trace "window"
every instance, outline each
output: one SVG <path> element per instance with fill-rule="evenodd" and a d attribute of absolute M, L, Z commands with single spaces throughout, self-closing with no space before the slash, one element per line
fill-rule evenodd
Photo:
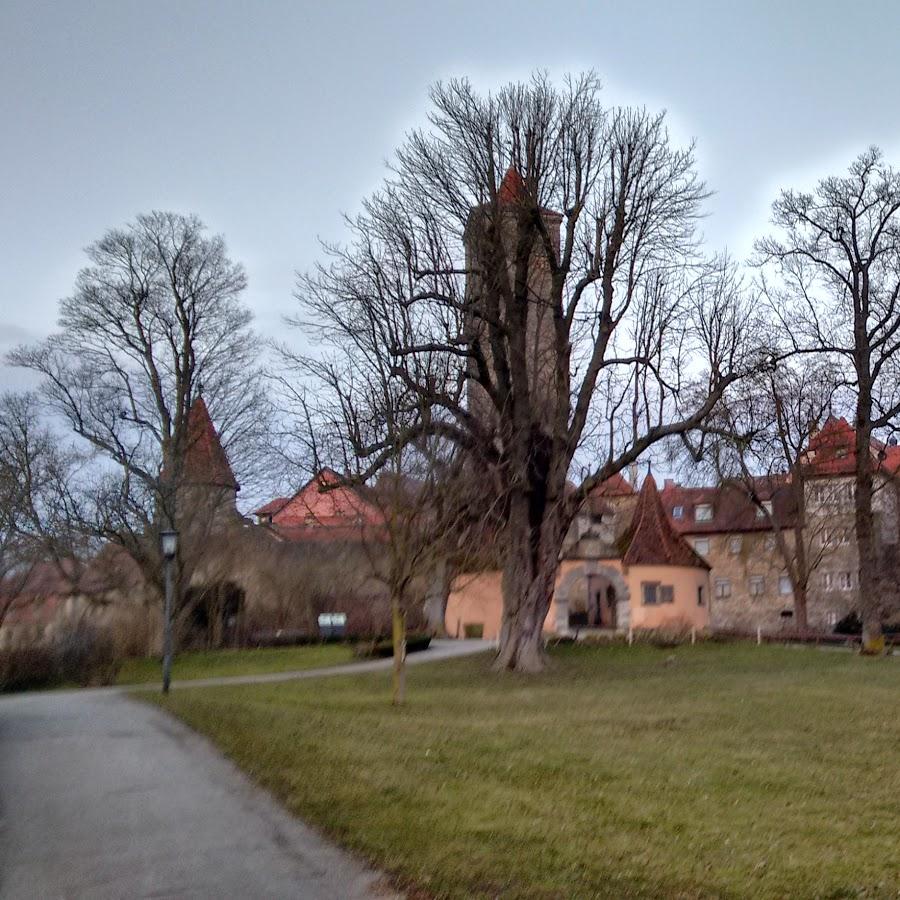
<path fill-rule="evenodd" d="M 833 590 L 834 584 L 834 580 L 833 573 L 829 572 L 824 572 L 822 575 L 822 582 L 824 590 L 829 591 Z"/>
<path fill-rule="evenodd" d="M 755 575 L 749 577 L 749 593 L 751 597 L 757 597 L 762 596 L 765 592 L 765 576 Z"/>
<path fill-rule="evenodd" d="M 852 572 L 848 571 L 843 571 L 839 573 L 838 584 L 841 591 L 848 591 L 852 589 Z"/>
<path fill-rule="evenodd" d="M 847 529 L 823 529 L 821 535 L 821 545 L 824 547 L 829 546 L 833 547 L 840 546 L 844 546 L 849 544 L 849 534 Z"/>
<path fill-rule="evenodd" d="M 684 507 L 679 505 L 680 506 L 674 506 L 673 509 L 672 515 L 674 519 L 682 519 L 684 515 Z"/>
<path fill-rule="evenodd" d="M 694 540 L 694 548 L 697 553 L 701 555 L 708 555 L 710 550 L 710 541 L 706 538 L 699 538 Z"/>
<path fill-rule="evenodd" d="M 838 494 L 842 502 L 849 503 L 853 503 L 855 496 L 855 487 L 853 482 L 848 481 L 841 484 L 838 489 Z"/>
<path fill-rule="evenodd" d="M 789 575 L 781 575 L 778 582 L 779 592 L 780 595 L 785 596 L 791 595 L 793 592 L 791 581 Z"/>
<path fill-rule="evenodd" d="M 756 510 L 756 519 L 763 519 L 772 514 L 773 508 L 772 501 L 763 501 L 761 505 Z"/>
<path fill-rule="evenodd" d="M 695 506 L 695 520 L 699 522 L 711 521 L 713 517 L 713 509 L 711 504 L 699 504 Z"/>
<path fill-rule="evenodd" d="M 764 549 L 769 552 L 773 551 L 776 547 L 776 539 L 774 535 L 766 535 L 764 542 Z"/>
<path fill-rule="evenodd" d="M 742 537 L 738 535 L 739 536 L 732 536 L 729 540 L 729 549 L 731 553 L 736 555 L 740 553 L 742 548 Z"/>
<path fill-rule="evenodd" d="M 826 613 L 825 620 L 828 627 L 833 627 L 837 624 L 838 618 L 836 611 L 829 611 Z"/>
<path fill-rule="evenodd" d="M 828 503 L 829 499 L 829 492 L 826 484 L 820 482 L 813 484 L 811 490 L 813 500 L 816 504 L 821 505 Z"/>
<path fill-rule="evenodd" d="M 705 605 L 704 593 L 704 589 L 702 585 L 699 585 L 697 591 L 697 605 L 701 607 Z"/>
<path fill-rule="evenodd" d="M 730 580 L 720 578 L 715 580 L 715 594 L 716 598 L 722 599 L 730 597 L 732 592 L 732 588 Z"/>
<path fill-rule="evenodd" d="M 663 585 L 657 582 L 642 582 L 642 589 L 643 605 L 654 605 L 670 603 L 674 603 L 674 587 L 671 585 Z"/>

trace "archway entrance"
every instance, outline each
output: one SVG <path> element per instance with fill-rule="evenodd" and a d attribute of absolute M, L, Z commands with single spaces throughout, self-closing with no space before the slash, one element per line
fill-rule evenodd
<path fill-rule="evenodd" d="M 629 592 L 620 572 L 611 567 L 592 562 L 585 562 L 572 569 L 562 580 L 556 592 L 555 599 L 557 611 L 556 629 L 558 633 L 567 634 L 585 629 L 623 630 L 627 627 Z"/>

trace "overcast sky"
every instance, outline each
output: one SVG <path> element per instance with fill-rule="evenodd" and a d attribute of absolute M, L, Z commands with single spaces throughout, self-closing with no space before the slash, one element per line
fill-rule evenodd
<path fill-rule="evenodd" d="M 0 0 L 0 352 L 53 330 L 58 298 L 69 292 L 88 243 L 142 211 L 158 208 L 197 213 L 213 231 L 225 233 L 232 256 L 247 267 L 250 285 L 246 298 L 263 333 L 273 334 L 291 307 L 294 272 L 317 259 L 317 239 L 342 237 L 341 211 L 353 211 L 384 174 L 384 163 L 408 127 L 423 121 L 431 81 L 464 74 L 486 89 L 545 67 L 555 74 L 593 67 L 605 81 L 610 103 L 627 102 L 668 109 L 672 131 L 682 142 L 696 137 L 701 174 L 716 192 L 704 227 L 710 245 L 745 257 L 753 235 L 765 228 L 770 201 L 781 186 L 804 186 L 820 175 L 841 171 L 867 144 L 876 143 L 900 166 L 900 4 L 893 2 L 609 2 L 427 2 L 315 2 L 115 0 L 111 2 Z M 8 385 L 22 378 L 3 368 Z"/>

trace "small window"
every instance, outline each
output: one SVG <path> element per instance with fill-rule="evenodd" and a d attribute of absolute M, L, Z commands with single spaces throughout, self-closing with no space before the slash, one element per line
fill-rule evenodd
<path fill-rule="evenodd" d="M 757 597 L 762 596 L 765 592 L 765 580 L 764 576 L 755 575 L 749 577 L 749 593 L 751 597 Z"/>
<path fill-rule="evenodd" d="M 765 537 L 764 544 L 764 549 L 767 551 L 772 551 L 776 549 L 776 541 L 775 536 L 770 534 Z"/>
<path fill-rule="evenodd" d="M 711 504 L 699 504 L 695 506 L 695 520 L 699 522 L 711 521 L 713 517 L 713 509 Z"/>
<path fill-rule="evenodd" d="M 825 619 L 827 626 L 832 627 L 836 625 L 838 620 L 838 616 L 836 612 L 831 610 L 825 614 Z"/>
<path fill-rule="evenodd" d="M 699 585 L 697 591 L 697 605 L 701 607 L 705 605 L 704 590 L 703 585 Z"/>
<path fill-rule="evenodd" d="M 852 589 L 852 572 L 848 571 L 843 571 L 839 573 L 838 585 L 841 591 L 848 591 Z"/>
<path fill-rule="evenodd" d="M 674 603 L 674 586 L 670 585 L 660 585 L 658 596 L 659 598 L 659 603 L 663 604 L 668 603 Z"/>
<path fill-rule="evenodd" d="M 672 515 L 674 519 L 683 519 L 684 513 L 684 507 L 679 505 L 673 507 Z"/>
<path fill-rule="evenodd" d="M 715 594 L 716 598 L 722 599 L 730 597 L 732 592 L 732 587 L 729 579 L 720 579 L 715 580 Z"/>
<path fill-rule="evenodd" d="M 781 575 L 779 578 L 779 594 L 783 596 L 791 595 L 793 592 L 791 581 L 789 575 Z"/>
<path fill-rule="evenodd" d="M 710 550 L 710 541 L 706 538 L 699 538 L 694 540 L 694 548 L 697 553 L 701 555 L 708 555 Z"/>
<path fill-rule="evenodd" d="M 763 501 L 761 505 L 756 508 L 756 519 L 763 519 L 772 514 L 773 508 L 772 501 Z"/>
<path fill-rule="evenodd" d="M 829 591 L 833 590 L 834 584 L 834 577 L 832 572 L 824 572 L 822 575 L 822 582 L 824 590 Z"/>
<path fill-rule="evenodd" d="M 742 548 L 742 537 L 739 535 L 730 537 L 729 542 L 729 549 L 732 554 L 736 555 L 740 553 Z"/>
<path fill-rule="evenodd" d="M 643 582 L 642 587 L 643 605 L 657 605 L 658 601 L 658 591 L 660 586 L 659 583 L 653 582 Z"/>

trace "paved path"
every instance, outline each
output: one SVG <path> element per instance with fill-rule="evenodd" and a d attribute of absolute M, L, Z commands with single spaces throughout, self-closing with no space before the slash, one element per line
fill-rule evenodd
<path fill-rule="evenodd" d="M 178 897 L 291 898 L 343 900 L 392 896 L 379 875 L 324 840 L 285 811 L 230 764 L 207 741 L 156 708 L 135 701 L 119 690 L 88 690 L 19 695 L 0 700 L 0 898 L 87 898 Z M 384 668 L 386 661 L 239 679 L 243 683 L 315 677 Z M 486 643 L 472 642 L 452 648 L 441 642 L 432 650 L 409 657 L 412 665 L 486 649 Z M 236 683 L 235 679 L 212 679 L 204 684 Z"/>

